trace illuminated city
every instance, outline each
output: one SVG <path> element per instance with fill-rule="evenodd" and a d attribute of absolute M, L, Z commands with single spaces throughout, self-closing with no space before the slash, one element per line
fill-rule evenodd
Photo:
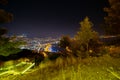
<path fill-rule="evenodd" d="M 120 80 L 120 0 L 89 0 L 67 1 L 35 0 L 0 0 L 0 80 Z"/>

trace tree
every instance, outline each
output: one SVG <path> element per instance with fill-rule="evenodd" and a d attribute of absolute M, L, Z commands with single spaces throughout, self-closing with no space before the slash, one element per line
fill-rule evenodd
<path fill-rule="evenodd" d="M 71 42 L 71 38 L 68 36 L 63 36 L 61 39 L 59 44 L 61 48 L 62 47 L 63 48 L 70 47 Z"/>
<path fill-rule="evenodd" d="M 108 0 L 110 6 L 105 8 L 104 7 L 104 11 L 108 13 L 108 16 L 104 17 L 105 23 L 106 26 L 104 27 L 106 34 L 112 35 L 116 35 L 120 34 L 120 0 Z"/>
<path fill-rule="evenodd" d="M 5 5 L 9 2 L 6 0 L 0 0 L 0 4 Z"/>
<path fill-rule="evenodd" d="M 3 35 L 7 33 L 7 29 L 5 28 L 0 28 L 0 55 L 5 56 L 10 56 L 8 55 L 13 54 L 18 52 L 21 50 L 17 47 L 20 47 L 18 46 L 25 43 L 22 41 L 18 41 L 10 42 L 10 38 L 4 37 Z M 0 9 L 0 25 L 6 23 L 11 22 L 13 18 L 13 15 L 10 13 L 2 9 Z M 7 0 L 0 0 L 0 4 L 5 5 L 8 3 Z"/>
<path fill-rule="evenodd" d="M 7 12 L 3 9 L 0 9 L 0 25 L 6 23 L 11 22 L 13 19 L 13 15 L 11 13 Z M 1 28 L 0 26 L 0 39 L 1 37 L 1 36 L 7 33 L 7 29 L 5 28 Z M 0 4 L 3 5 L 5 5 L 9 2 L 6 0 L 0 0 Z"/>
<path fill-rule="evenodd" d="M 12 15 L 12 14 L 7 12 L 3 9 L 0 9 L 0 25 L 11 21 L 13 16 Z M 2 36 L 3 35 L 7 33 L 7 29 L 5 28 L 1 28 L 0 26 L 0 39 Z M 5 5 L 9 2 L 6 0 L 0 0 L 0 4 L 3 5 Z"/>
<path fill-rule="evenodd" d="M 6 28 L 0 28 L 0 38 L 1 40 L 2 36 L 8 32 Z"/>
<path fill-rule="evenodd" d="M 82 45 L 82 47 L 84 47 L 84 50 L 85 48 L 88 53 L 89 49 L 89 44 L 90 40 L 97 39 L 96 35 L 97 35 L 99 34 L 92 29 L 93 24 L 90 20 L 89 22 L 89 18 L 87 17 L 86 16 L 84 20 L 80 22 L 80 26 L 81 26 L 79 30 L 75 36 L 75 38 L 78 42 L 79 40 L 80 45 Z"/>
<path fill-rule="evenodd" d="M 0 9 L 0 24 L 11 22 L 13 19 L 13 15 L 11 13 L 4 11 L 6 10 Z"/>
<path fill-rule="evenodd" d="M 24 43 L 19 41 L 20 42 L 9 42 L 9 39 L 6 39 L 5 37 L 4 41 L 0 41 L 4 44 L 0 44 L 0 55 L 4 56 L 8 56 L 12 54 L 15 54 L 21 51 L 19 48 L 19 44 L 20 45 Z M 6 41 L 5 42 L 5 40 L 6 40 Z"/>
<path fill-rule="evenodd" d="M 4 9 L 0 9 L 0 24 L 11 22 L 13 19 L 13 15 L 9 12 L 5 11 Z M 5 5 L 7 5 L 8 1 L 9 0 L 0 0 L 0 4 L 4 6 Z"/>

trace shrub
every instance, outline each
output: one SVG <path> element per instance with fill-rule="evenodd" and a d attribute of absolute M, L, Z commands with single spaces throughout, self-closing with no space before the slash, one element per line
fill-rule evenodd
<path fill-rule="evenodd" d="M 61 48 L 67 48 L 65 47 L 70 46 L 71 40 L 72 39 L 68 36 L 63 36 L 61 39 L 59 44 Z"/>
<path fill-rule="evenodd" d="M 113 47 L 115 46 L 109 48 L 109 52 L 110 56 L 117 58 L 120 58 L 120 47 Z"/>

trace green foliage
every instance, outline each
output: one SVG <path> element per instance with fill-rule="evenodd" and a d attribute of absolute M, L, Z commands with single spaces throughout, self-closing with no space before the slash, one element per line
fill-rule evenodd
<path fill-rule="evenodd" d="M 86 52 L 82 52 L 81 50 L 77 50 L 76 55 L 81 58 L 86 58 L 87 56 Z"/>
<path fill-rule="evenodd" d="M 64 49 L 68 48 L 69 50 L 64 53 L 68 53 L 78 57 L 78 56 L 82 58 L 84 58 L 90 55 L 89 52 L 90 49 L 92 51 L 92 55 L 94 52 L 94 56 L 98 55 L 96 54 L 99 53 L 100 49 L 99 48 L 101 45 L 102 44 L 99 40 L 99 36 L 97 32 L 92 29 L 93 23 L 89 20 L 88 16 L 87 18 L 86 16 L 84 20 L 80 22 L 80 28 L 79 30 L 73 39 L 72 39 L 68 36 L 63 36 L 60 41 L 60 47 L 64 48 Z"/>
<path fill-rule="evenodd" d="M 14 54 L 22 50 L 19 49 L 20 44 L 21 45 L 26 43 L 22 41 L 17 41 L 11 42 L 10 43 L 9 38 L 5 38 L 3 36 L 0 40 L 0 55 L 7 56 L 11 55 L 9 54 Z"/>
<path fill-rule="evenodd" d="M 89 21 L 89 18 L 87 17 L 82 21 L 80 23 L 80 27 L 81 25 L 80 29 L 81 30 L 77 32 L 77 35 L 75 35 L 75 38 L 81 42 L 79 43 L 88 43 L 89 41 L 92 37 L 92 28 L 90 28 L 94 25 Z"/>
<path fill-rule="evenodd" d="M 6 56 L 10 56 L 8 55 L 16 53 L 20 51 L 20 49 L 18 49 L 19 45 L 23 44 L 23 42 L 19 41 L 12 42 L 8 41 L 11 39 L 4 37 L 4 33 L 5 35 L 7 33 L 7 29 L 3 28 L 0 28 L 0 55 Z M 0 24 L 2 24 L 10 22 L 13 20 L 13 15 L 10 13 L 2 9 L 0 9 Z M 8 2 L 8 0 L 0 0 L 0 4 L 6 5 Z"/>
<path fill-rule="evenodd" d="M 75 35 L 76 40 L 79 40 L 81 44 L 85 44 L 86 43 L 87 44 L 88 43 L 91 38 L 92 40 L 93 34 L 92 26 L 93 26 L 92 22 L 90 22 L 88 17 L 87 17 L 82 21 L 80 23 L 80 27 L 81 25 L 80 29 L 81 30 L 77 32 L 77 35 Z"/>
<path fill-rule="evenodd" d="M 14 65 L 14 61 L 12 60 L 8 61 L 7 60 L 4 64 L 4 67 L 8 67 L 9 66 Z"/>
<path fill-rule="evenodd" d="M 63 36 L 60 41 L 59 45 L 61 46 L 59 47 L 66 48 L 68 46 L 70 46 L 71 42 L 71 38 L 68 36 Z"/>
<path fill-rule="evenodd" d="M 7 56 L 11 55 L 9 54 L 14 54 L 20 51 L 22 51 L 17 47 L 22 43 L 20 42 L 7 42 L 7 43 L 0 45 L 0 55 Z"/>
<path fill-rule="evenodd" d="M 75 39 L 79 41 L 81 45 L 82 44 L 85 44 L 88 50 L 88 44 L 90 40 L 94 38 L 95 35 L 96 37 L 97 32 L 93 31 L 92 27 L 93 25 L 91 21 L 90 22 L 88 17 L 87 17 L 82 21 L 80 23 L 80 27 L 81 25 L 80 30 L 80 32 L 79 30 L 75 36 Z"/>
<path fill-rule="evenodd" d="M 86 56 L 90 55 L 89 54 L 89 50 L 92 49 L 92 51 L 98 50 L 97 49 L 99 46 L 99 37 L 97 32 L 92 29 L 93 24 L 92 24 L 91 20 L 90 22 L 88 17 L 87 17 L 82 21 L 80 23 L 80 27 L 81 25 L 80 29 L 75 36 L 75 40 L 80 43 L 78 45 L 76 45 L 80 48 L 76 50 L 79 50 L 76 52 L 81 54 L 82 53 L 81 57 L 82 55 L 83 57 Z"/>
<path fill-rule="evenodd" d="M 107 48 L 103 46 L 99 48 L 98 56 L 104 55 L 109 53 L 109 52 L 108 48 Z"/>

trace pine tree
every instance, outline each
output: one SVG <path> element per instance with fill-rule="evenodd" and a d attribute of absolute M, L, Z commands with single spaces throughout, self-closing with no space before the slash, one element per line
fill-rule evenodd
<path fill-rule="evenodd" d="M 81 45 L 85 45 L 88 52 L 89 48 L 88 50 L 89 46 L 89 42 L 91 39 L 95 39 L 95 36 L 99 33 L 95 32 L 92 28 L 93 24 L 90 20 L 89 22 L 89 18 L 87 17 L 82 21 L 80 22 L 80 26 L 81 26 L 79 30 L 75 36 L 75 40 L 76 38 L 77 42 L 78 40 Z"/>
<path fill-rule="evenodd" d="M 3 37 L 5 36 L 3 35 L 7 33 L 7 29 L 2 27 L 2 29 L 0 26 L 0 55 L 5 56 L 9 56 L 10 54 L 14 54 L 20 51 L 22 51 L 18 48 L 19 46 L 20 45 L 25 43 L 21 41 L 18 41 L 10 42 L 10 38 Z M 12 21 L 13 17 L 13 15 L 12 14 L 8 12 L 3 9 L 0 9 L 0 25 L 3 24 L 7 23 Z M 8 2 L 8 0 L 0 0 L 0 4 L 2 5 L 6 5 Z"/>
<path fill-rule="evenodd" d="M 116 35 L 120 34 L 120 0 L 108 0 L 109 2 L 109 4 L 110 6 L 106 8 L 104 8 L 104 11 L 108 13 L 108 14 L 109 15 L 104 18 L 106 26 L 105 29 L 106 34 L 112 35 Z"/>

